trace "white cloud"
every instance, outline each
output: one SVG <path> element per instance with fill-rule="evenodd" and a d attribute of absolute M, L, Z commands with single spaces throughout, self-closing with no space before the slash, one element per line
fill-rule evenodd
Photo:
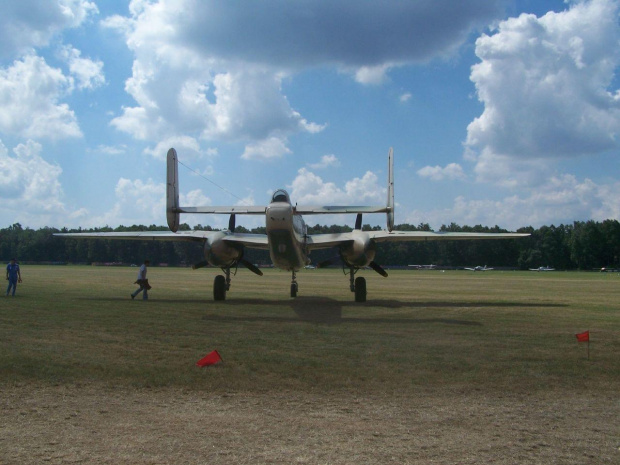
<path fill-rule="evenodd" d="M 571 224 L 576 220 L 586 220 L 593 219 L 599 221 L 620 217 L 620 182 L 599 185 L 589 179 L 579 180 L 574 176 L 565 174 L 549 178 L 540 186 L 533 189 L 527 189 L 520 194 L 506 197 L 500 200 L 481 200 L 467 199 L 462 196 L 457 197 L 451 207 L 424 212 L 416 210 L 407 215 L 407 222 L 415 224 L 422 222 L 428 223 L 435 228 L 453 222 L 463 225 L 473 225 L 480 224 L 490 226 L 497 225 L 511 230 L 530 225 L 536 227 L 553 224 Z"/>
<path fill-rule="evenodd" d="M 412 96 L 413 95 L 409 92 L 404 92 L 399 98 L 399 99 L 401 103 L 405 103 L 411 100 Z"/>
<path fill-rule="evenodd" d="M 86 224 L 91 227 L 100 227 L 106 225 L 114 226 L 118 225 L 149 224 L 161 225 L 166 223 L 165 211 L 166 205 L 165 195 L 166 189 L 165 183 L 156 183 L 149 179 L 145 181 L 120 178 L 115 188 L 115 204 L 109 211 L 100 216 L 91 216 Z"/>
<path fill-rule="evenodd" d="M 68 215 L 77 214 L 68 210 L 63 201 L 64 194 L 60 181 L 62 170 L 59 166 L 47 162 L 41 157 L 42 145 L 31 140 L 24 144 L 20 144 L 13 149 L 14 157 L 10 153 L 0 140 L 0 196 L 3 200 L 0 206 L 0 214 L 11 223 L 18 222 L 33 227 L 49 226 L 57 224 L 59 218 L 63 218 Z"/>
<path fill-rule="evenodd" d="M 71 74 L 76 77 L 79 89 L 93 89 L 105 84 L 105 77 L 103 71 L 103 62 L 98 60 L 96 61 L 86 58 L 82 58 L 80 51 L 70 46 L 64 46 L 60 51 L 61 57 L 65 60 L 69 67 Z"/>
<path fill-rule="evenodd" d="M 173 136 L 160 141 L 154 148 L 148 148 L 144 150 L 144 153 L 148 154 L 159 160 L 165 160 L 167 153 L 170 148 L 175 148 L 180 158 L 184 160 L 193 159 L 199 159 L 208 155 L 208 153 L 202 150 L 198 141 L 194 138 L 187 136 Z"/>
<path fill-rule="evenodd" d="M 386 189 L 378 185 L 378 180 L 376 175 L 368 170 L 361 178 L 355 178 L 346 182 L 344 188 L 337 187 L 335 183 L 323 181 L 323 179 L 305 168 L 301 168 L 289 188 L 292 201 L 302 205 L 337 205 L 384 204 L 386 200 Z"/>
<path fill-rule="evenodd" d="M 100 144 L 93 150 L 89 151 L 94 152 L 101 153 L 107 155 L 116 155 L 125 154 L 127 150 L 127 146 L 123 144 L 115 146 L 111 146 Z"/>
<path fill-rule="evenodd" d="M 312 169 L 324 169 L 330 167 L 336 167 L 340 166 L 340 162 L 336 156 L 332 154 L 323 155 L 318 163 L 308 164 L 308 167 Z"/>
<path fill-rule="evenodd" d="M 481 61 L 472 67 L 471 80 L 475 83 L 478 97 L 484 105 L 484 112 L 469 125 L 465 144 L 470 157 L 482 156 L 478 163 L 485 163 L 487 168 L 477 167 L 478 172 L 488 171 L 490 162 L 507 165 L 501 157 L 523 160 L 569 157 L 585 154 L 594 154 L 618 147 L 618 135 L 620 131 L 620 92 L 610 89 L 615 77 L 615 71 L 620 65 L 620 41 L 619 6 L 616 0 L 583 0 L 569 3 L 570 8 L 562 13 L 550 12 L 540 18 L 528 13 L 501 22 L 494 34 L 481 36 L 476 42 L 476 53 Z"/>
<path fill-rule="evenodd" d="M 428 178 L 434 181 L 441 181 L 445 179 L 452 180 L 458 180 L 465 179 L 466 176 L 462 168 L 459 164 L 455 163 L 449 163 L 446 167 L 434 166 L 427 166 L 417 171 L 417 173 L 419 176 Z"/>
<path fill-rule="evenodd" d="M 115 204 L 110 210 L 99 216 L 92 216 L 86 222 L 89 227 L 100 227 L 106 225 L 115 226 L 120 224 L 127 225 L 139 224 L 152 225 L 166 225 L 166 198 L 166 184 L 155 182 L 151 179 L 147 180 L 120 178 L 115 188 Z M 201 206 L 211 205 L 211 200 L 199 189 L 180 194 L 179 202 L 184 205 Z M 183 215 L 182 221 L 192 225 L 198 224 L 201 215 Z"/>
<path fill-rule="evenodd" d="M 247 145 L 242 156 L 243 159 L 253 159 L 266 160 L 280 158 L 284 155 L 292 152 L 286 147 L 286 140 L 276 137 L 272 137 L 268 139 L 259 141 L 253 144 Z"/>
<path fill-rule="evenodd" d="M 384 64 L 376 66 L 364 66 L 358 69 L 355 73 L 355 80 L 362 84 L 368 84 L 377 85 L 383 83 L 387 79 L 386 74 L 389 70 L 391 66 L 390 64 Z"/>
<path fill-rule="evenodd" d="M 48 66 L 44 59 L 37 56 L 29 55 L 20 60 L 16 61 L 7 69 L 0 69 L 0 132 L 14 134 L 28 138 L 37 138 L 46 137 L 52 139 L 59 139 L 69 137 L 80 137 L 81 133 L 74 112 L 64 103 L 58 102 L 61 98 L 72 92 L 74 84 L 72 78 L 64 75 L 61 70 Z"/>
<path fill-rule="evenodd" d="M 94 2 L 83 0 L 63 0 L 51 1 L 29 0 L 0 0 L 0 7 L 0 53 L 0 57 L 15 57 L 27 52 L 33 47 L 47 46 L 54 35 L 66 28 L 72 28 L 80 26 L 89 16 L 99 12 Z"/>

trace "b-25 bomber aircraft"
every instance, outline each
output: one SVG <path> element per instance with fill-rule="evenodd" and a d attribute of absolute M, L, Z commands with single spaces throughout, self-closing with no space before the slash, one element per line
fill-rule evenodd
<path fill-rule="evenodd" d="M 385 206 L 303 206 L 293 205 L 288 193 L 282 189 L 275 190 L 268 206 L 179 206 L 178 158 L 175 149 L 171 148 L 167 154 L 167 222 L 171 232 L 132 232 L 64 233 L 57 236 L 87 239 L 194 241 L 204 243 L 204 260 L 193 267 L 198 268 L 208 265 L 221 268 L 224 274 L 215 276 L 213 287 L 214 300 L 224 301 L 231 285 L 231 271 L 242 265 L 254 273 L 263 276 L 261 270 L 243 258 L 245 248 L 268 250 L 274 266 L 291 272 L 290 297 L 296 297 L 298 292 L 296 272 L 310 264 L 309 254 L 315 249 L 336 248 L 341 259 L 344 272 L 349 274 L 349 288 L 354 293 L 356 302 L 366 302 L 367 293 L 365 277 L 354 277 L 358 271 L 368 267 L 384 277 L 388 276 L 387 272 L 374 260 L 378 243 L 392 241 L 464 240 L 481 239 L 511 239 L 530 235 L 515 233 L 461 233 L 418 231 L 394 231 L 394 190 L 393 149 L 388 150 L 388 167 L 387 201 Z M 303 219 L 303 214 L 356 214 L 355 229 L 350 232 L 330 234 L 308 234 L 306 225 Z M 178 231 L 180 223 L 180 214 L 230 214 L 228 230 L 220 231 Z M 261 215 L 265 217 L 266 234 L 237 233 L 235 229 L 236 215 Z M 385 213 L 387 217 L 387 229 L 378 231 L 362 231 L 362 215 L 372 213 Z"/>

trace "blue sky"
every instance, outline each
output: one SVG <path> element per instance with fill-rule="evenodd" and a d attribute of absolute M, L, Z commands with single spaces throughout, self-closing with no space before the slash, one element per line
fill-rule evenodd
<path fill-rule="evenodd" d="M 498 225 L 508 229 L 620 217 L 620 172 L 618 137 L 620 130 L 620 0 L 500 0 L 340 1 L 316 0 L 256 2 L 189 0 L 88 1 L 84 0 L 0 0 L 0 225 L 91 227 L 165 223 L 165 152 L 175 146 L 181 161 L 203 176 L 180 167 L 181 202 L 186 205 L 266 204 L 272 191 L 284 186 L 298 204 L 384 204 L 387 151 L 395 147 L 396 223 Z M 188 223 L 225 227 L 227 217 L 183 216 Z M 354 217 L 309 217 L 309 224 L 353 223 Z M 237 221 L 249 227 L 260 225 L 258 217 Z M 367 217 L 365 223 L 384 224 L 383 216 Z"/>

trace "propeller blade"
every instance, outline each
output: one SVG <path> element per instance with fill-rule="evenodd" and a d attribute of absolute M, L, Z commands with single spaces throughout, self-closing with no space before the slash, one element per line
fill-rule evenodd
<path fill-rule="evenodd" d="M 335 264 L 340 261 L 340 257 L 332 257 L 332 258 L 325 260 L 317 264 L 317 268 L 324 268 Z"/>
<path fill-rule="evenodd" d="M 257 267 L 253 264 L 244 259 L 240 259 L 238 262 L 242 264 L 252 272 L 260 276 L 263 276 L 263 272 Z"/>
<path fill-rule="evenodd" d="M 388 277 L 388 275 L 386 271 L 379 265 L 373 261 L 369 263 L 369 265 L 370 267 L 379 274 L 384 277 Z"/>
<path fill-rule="evenodd" d="M 229 224 L 228 228 L 230 232 L 234 232 L 236 224 L 236 216 L 233 212 L 233 214 L 231 214 L 229 220 Z"/>
<path fill-rule="evenodd" d="M 208 266 L 208 262 L 206 261 L 202 261 L 196 264 L 192 265 L 192 269 L 194 270 L 200 268 Z"/>
<path fill-rule="evenodd" d="M 357 230 L 361 230 L 362 228 L 362 214 L 360 213 L 358 213 L 356 218 L 355 229 Z"/>

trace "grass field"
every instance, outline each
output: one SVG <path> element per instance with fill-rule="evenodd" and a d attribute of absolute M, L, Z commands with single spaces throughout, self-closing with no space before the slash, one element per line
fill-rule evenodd
<path fill-rule="evenodd" d="M 288 298 L 290 274 L 271 269 L 261 278 L 240 269 L 225 302 L 212 301 L 213 270 L 150 268 L 148 277 L 153 286 L 149 301 L 130 300 L 136 268 L 30 266 L 22 269 L 24 281 L 15 298 L 4 298 L 0 307 L 0 370 L 1 378 L 0 463 L 201 463 L 205 456 L 213 463 L 620 463 L 620 396 L 620 275 L 599 273 L 576 273 L 391 271 L 388 280 L 367 271 L 368 303 L 355 304 L 347 280 L 338 270 L 309 270 L 299 273 L 299 298 Z M 195 361 L 216 348 L 225 362 L 206 369 L 195 367 Z M 577 344 L 575 333 L 591 330 L 590 360 L 585 343 Z M 118 435 L 120 425 L 131 431 L 133 441 Z M 84 433 L 71 435 L 71 424 Z M 184 443 L 182 451 L 169 445 Z M 93 432 L 107 440 L 95 441 Z"/>

